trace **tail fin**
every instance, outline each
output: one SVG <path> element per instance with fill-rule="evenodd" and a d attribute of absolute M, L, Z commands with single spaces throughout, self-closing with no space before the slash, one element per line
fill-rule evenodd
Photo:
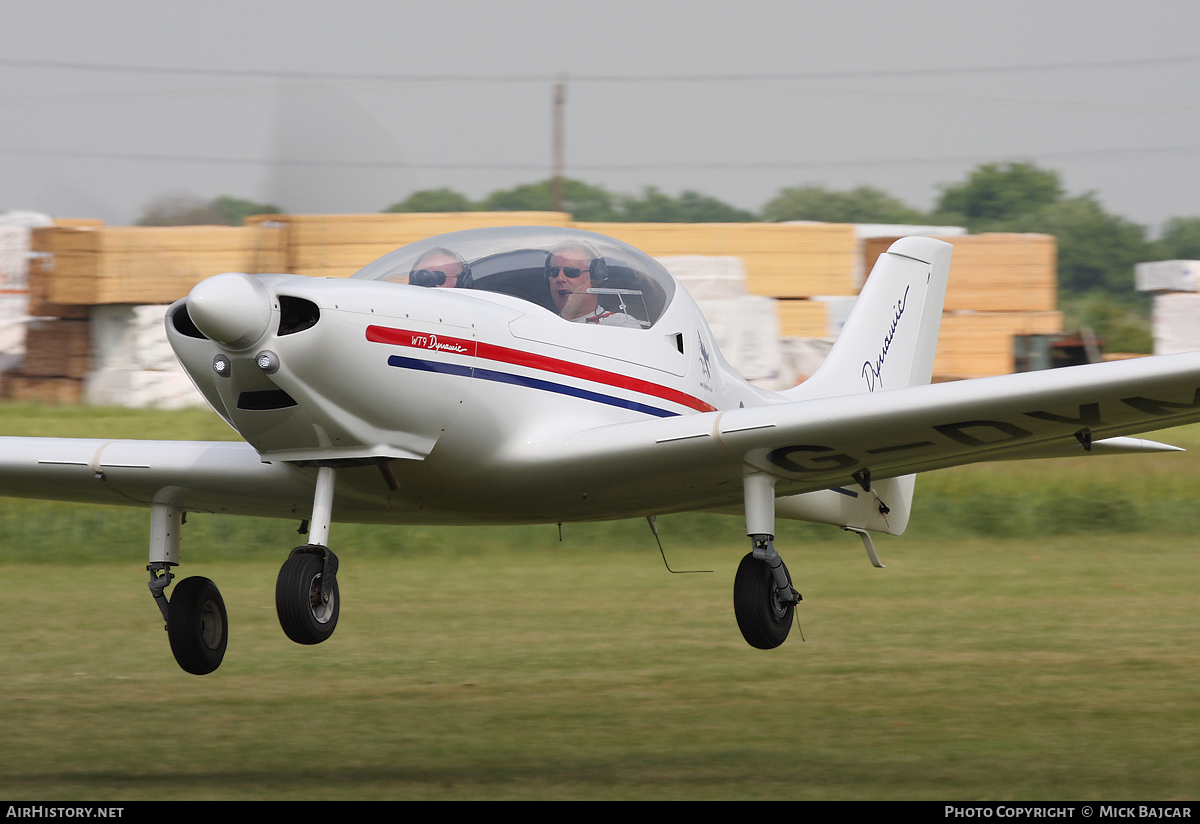
<path fill-rule="evenodd" d="M 826 359 L 813 376 L 803 383 L 781 394 L 790 401 L 856 394 L 928 384 L 931 378 L 953 246 L 931 238 L 911 237 L 898 240 L 877 261 L 850 316 Z"/>
<path fill-rule="evenodd" d="M 911 237 L 897 241 L 878 259 L 847 322 L 824 363 L 809 380 L 781 394 L 791 401 L 849 395 L 928 384 L 931 379 L 953 246 L 930 238 Z M 874 530 L 899 535 L 906 529 L 911 507 L 916 476 L 911 475 L 873 482 L 868 490 L 856 485 L 780 498 L 776 502 L 776 517 L 831 523 L 859 531 Z"/>

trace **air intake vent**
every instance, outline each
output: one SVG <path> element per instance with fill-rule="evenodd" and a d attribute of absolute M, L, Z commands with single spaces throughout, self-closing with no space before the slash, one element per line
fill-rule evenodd
<path fill-rule="evenodd" d="M 192 320 L 187 310 L 186 304 L 184 304 L 172 315 L 172 324 L 175 330 L 181 334 L 190 337 L 200 339 L 206 339 L 205 335 L 201 333 Z"/>
<path fill-rule="evenodd" d="M 277 335 L 282 336 L 303 331 L 313 326 L 319 321 L 320 313 L 316 304 L 308 300 L 295 297 L 280 295 L 280 321 Z"/>
<path fill-rule="evenodd" d="M 237 408 L 241 410 L 258 411 L 280 409 L 297 406 L 297 402 L 283 390 L 250 391 L 239 393 Z"/>

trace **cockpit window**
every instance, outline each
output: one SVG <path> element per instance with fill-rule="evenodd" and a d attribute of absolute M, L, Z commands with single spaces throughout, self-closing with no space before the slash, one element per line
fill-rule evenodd
<path fill-rule="evenodd" d="M 611 238 L 576 230 L 542 227 L 515 227 L 457 232 L 412 244 L 381 258 L 356 273 L 353 277 L 435 288 L 475 289 L 506 294 L 532 302 L 568 321 L 640 329 L 649 328 L 658 320 L 674 294 L 674 281 L 662 266 L 639 250 Z"/>

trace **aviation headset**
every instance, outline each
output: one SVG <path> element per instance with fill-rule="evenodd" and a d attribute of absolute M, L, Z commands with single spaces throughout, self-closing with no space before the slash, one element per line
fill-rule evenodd
<path fill-rule="evenodd" d="M 544 270 L 545 278 L 547 282 L 553 277 L 552 268 L 559 268 L 551 265 L 555 255 L 568 250 L 582 251 L 591 259 L 587 270 L 594 285 L 607 279 L 609 274 L 607 265 L 603 257 L 590 246 L 583 243 L 568 243 L 547 254 Z"/>
<path fill-rule="evenodd" d="M 462 267 L 456 281 L 455 288 L 473 288 L 473 279 L 471 269 L 468 263 L 459 256 L 449 250 L 439 247 L 426 252 L 420 259 L 423 260 L 437 254 L 451 258 Z M 447 276 L 442 272 L 422 268 L 411 271 L 408 282 L 412 285 L 426 287 L 434 287 L 444 285 Z"/>

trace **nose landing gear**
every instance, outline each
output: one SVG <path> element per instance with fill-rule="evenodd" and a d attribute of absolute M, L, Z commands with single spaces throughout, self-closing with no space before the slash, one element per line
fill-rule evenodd
<path fill-rule="evenodd" d="M 336 627 L 340 609 L 340 597 L 336 578 L 337 558 L 327 547 L 303 546 L 295 549 L 281 568 L 277 581 L 276 594 L 276 607 L 281 626 L 286 636 L 296 643 L 310 645 L 320 643 L 328 639 Z"/>
<path fill-rule="evenodd" d="M 276 606 L 281 627 L 288 638 L 297 643 L 308 645 L 321 643 L 331 636 L 336 626 L 340 610 L 340 598 L 336 575 L 338 567 L 338 557 L 327 547 L 336 472 L 332 467 L 321 467 L 318 472 L 312 515 L 309 527 L 310 544 L 295 548 L 280 570 L 276 588 Z"/>

